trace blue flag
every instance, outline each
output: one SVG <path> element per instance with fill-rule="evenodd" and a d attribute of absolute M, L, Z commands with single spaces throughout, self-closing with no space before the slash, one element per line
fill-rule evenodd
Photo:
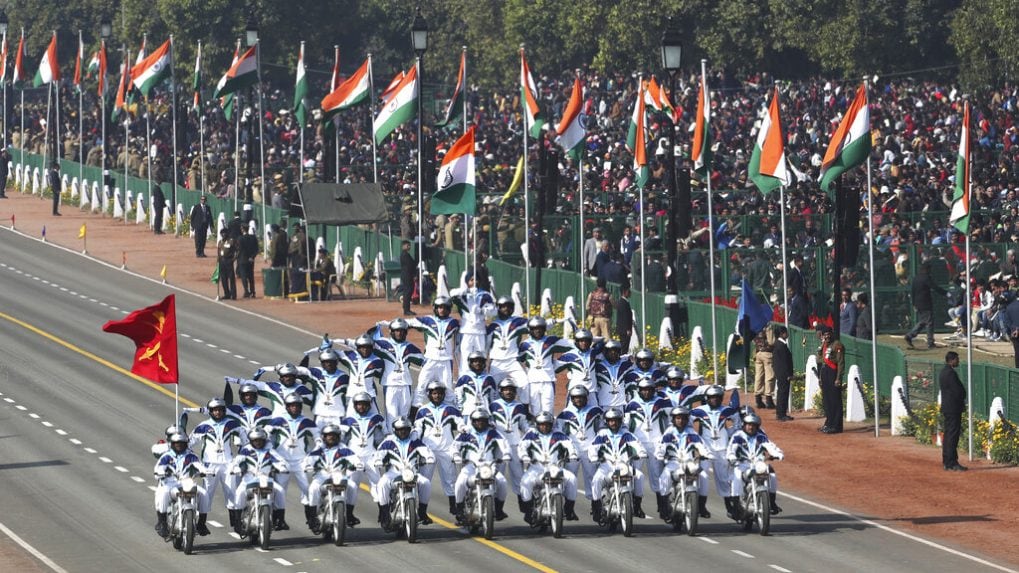
<path fill-rule="evenodd" d="M 740 301 L 738 309 L 737 324 L 741 323 L 745 317 L 747 320 L 747 327 L 750 333 L 751 338 L 764 329 L 771 320 L 773 316 L 773 312 L 771 308 L 767 303 L 759 301 L 745 277 L 742 281 L 742 289 Z"/>

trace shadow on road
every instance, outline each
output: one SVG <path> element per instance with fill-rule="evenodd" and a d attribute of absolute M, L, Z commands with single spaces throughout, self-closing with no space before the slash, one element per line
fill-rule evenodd
<path fill-rule="evenodd" d="M 910 517 L 904 517 L 884 520 L 887 521 L 894 521 L 909 522 L 913 524 L 920 525 L 952 523 L 985 522 L 995 522 L 999 520 L 985 514 L 983 515 L 960 515 L 938 516 Z"/>
<path fill-rule="evenodd" d="M 0 471 L 5 470 L 27 469 L 34 468 L 69 465 L 68 463 L 62 460 L 42 460 L 44 461 L 0 464 Z"/>

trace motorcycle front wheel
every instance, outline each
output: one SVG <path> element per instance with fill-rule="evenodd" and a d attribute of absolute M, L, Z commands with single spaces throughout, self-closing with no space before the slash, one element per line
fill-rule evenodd
<path fill-rule="evenodd" d="M 687 533 L 690 537 L 696 535 L 699 518 L 699 494 L 695 491 L 685 493 L 686 514 L 683 517 L 683 523 Z"/>
<path fill-rule="evenodd" d="M 757 491 L 757 498 L 756 502 L 757 510 L 756 520 L 760 535 L 767 536 L 770 528 L 770 500 L 767 490 Z"/>
<path fill-rule="evenodd" d="M 344 503 L 334 504 L 333 510 L 332 531 L 333 542 L 335 546 L 342 546 L 345 540 L 346 520 L 346 508 Z"/>
<path fill-rule="evenodd" d="M 632 537 L 633 533 L 633 505 L 632 494 L 628 492 L 622 495 L 622 505 L 620 509 L 620 519 L 623 535 L 626 537 Z"/>
<path fill-rule="evenodd" d="M 186 509 L 183 514 L 183 520 L 181 533 L 183 544 L 183 552 L 187 555 L 191 555 L 193 551 L 194 545 L 195 530 L 194 527 L 194 509 Z"/>
<path fill-rule="evenodd" d="M 494 497 L 490 496 L 484 498 L 481 505 L 482 529 L 483 537 L 487 540 L 491 540 L 494 536 L 494 524 L 495 520 Z"/>
<path fill-rule="evenodd" d="M 411 503 L 404 501 L 404 526 L 407 539 L 409 543 L 415 543 L 417 536 L 417 517 L 415 503 Z"/>
<path fill-rule="evenodd" d="M 552 504 L 551 527 L 553 538 L 561 538 L 563 534 L 563 522 L 564 518 L 563 511 L 563 505 L 564 501 L 562 495 L 557 494 L 553 497 Z"/>
<path fill-rule="evenodd" d="M 183 522 L 177 522 L 175 527 L 171 527 L 170 534 L 171 534 L 172 544 L 175 550 L 182 550 L 184 545 L 183 530 Z M 175 519 L 181 519 L 178 515 L 178 511 L 175 507 L 170 514 Z"/>
<path fill-rule="evenodd" d="M 270 546 L 271 533 L 273 528 L 271 516 L 271 511 L 268 509 L 261 509 L 258 531 L 258 543 L 262 550 L 268 550 Z"/>

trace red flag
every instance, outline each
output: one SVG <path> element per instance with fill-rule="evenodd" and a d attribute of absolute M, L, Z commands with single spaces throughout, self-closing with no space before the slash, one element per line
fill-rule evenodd
<path fill-rule="evenodd" d="M 158 304 L 134 311 L 122 320 L 108 322 L 102 327 L 103 331 L 122 335 L 132 339 L 136 345 L 136 352 L 132 369 L 133 373 L 158 383 L 167 384 L 178 384 L 178 365 L 175 308 L 175 296 L 171 294 Z"/>

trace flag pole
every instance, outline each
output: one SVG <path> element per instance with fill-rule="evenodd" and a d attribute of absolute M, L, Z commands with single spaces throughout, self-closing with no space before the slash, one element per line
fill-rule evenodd
<path fill-rule="evenodd" d="M 174 48 L 173 35 L 170 33 L 169 38 L 170 46 L 169 50 L 170 54 L 171 109 L 172 137 L 172 189 L 171 198 L 173 205 L 173 211 L 176 216 L 177 210 L 178 157 L 177 126 L 177 88 L 175 74 L 175 52 Z M 182 221 L 177 220 L 175 226 L 175 236 L 180 236 L 182 227 Z"/>
<path fill-rule="evenodd" d="M 79 192 L 83 186 L 83 179 L 85 159 L 84 155 L 83 134 L 83 90 L 81 74 L 82 61 L 84 56 L 82 32 L 79 28 L 79 54 L 77 63 L 79 74 L 78 92 L 79 96 L 79 176 Z"/>
<path fill-rule="evenodd" d="M 374 87 L 372 65 L 371 63 L 372 53 L 367 53 L 369 84 L 369 99 L 370 123 L 374 124 L 374 119 L 376 111 L 376 100 L 374 94 Z M 377 144 L 373 133 L 371 138 L 372 152 L 373 183 L 378 183 Z M 338 137 L 339 133 L 339 125 L 336 121 L 337 145 L 337 150 L 339 147 Z M 338 45 L 336 48 L 338 58 Z"/>
<path fill-rule="evenodd" d="M 195 111 L 198 116 L 199 121 L 200 165 L 200 177 L 201 179 L 199 187 L 201 195 L 205 195 L 207 185 L 205 163 L 204 140 L 204 116 L 203 103 L 201 95 L 201 86 L 199 85 L 196 94 L 198 100 Z M 199 72 L 201 76 L 201 41 L 198 41 L 197 65 Z M 210 221 L 210 229 L 212 228 Z"/>
<path fill-rule="evenodd" d="M 584 186 L 584 150 L 582 150 L 577 161 L 577 165 L 579 176 L 579 204 L 580 254 L 580 268 L 579 272 L 580 294 L 579 304 L 581 316 L 581 329 L 586 325 L 586 311 L 585 286 L 586 281 L 585 274 L 587 270 L 586 251 L 584 247 L 585 237 L 585 214 L 584 209 L 585 205 Z"/>
<path fill-rule="evenodd" d="M 129 53 L 124 42 L 122 45 L 123 59 L 120 82 L 123 84 L 118 88 L 118 92 L 123 86 L 124 94 L 124 106 L 122 110 L 124 121 L 124 195 L 126 199 L 126 191 L 128 186 L 129 168 L 129 150 L 130 146 L 129 129 L 131 118 L 130 112 L 127 106 L 127 95 L 126 76 L 128 72 L 129 60 Z M 124 217 L 125 223 L 128 223 L 128 218 L 127 209 L 125 209 Z M 151 196 L 148 197 L 151 205 Z"/>
<path fill-rule="evenodd" d="M 475 293 L 479 285 L 477 281 L 477 239 L 476 235 L 477 231 L 476 213 L 472 215 L 465 213 L 463 230 L 464 238 L 464 247 L 465 267 L 470 266 L 471 261 L 468 249 L 468 229 L 467 221 L 469 216 L 472 224 L 472 230 L 471 234 L 472 238 L 473 266 L 472 268 L 475 275 Z M 466 78 L 467 73 L 466 62 L 467 47 L 465 44 L 462 48 L 464 68 L 463 81 L 461 86 L 462 114 L 463 131 L 466 135 L 468 128 L 467 105 L 467 100 L 465 92 L 467 83 Z M 471 153 L 475 152 L 472 148 Z"/>
<path fill-rule="evenodd" d="M 50 121 L 50 113 L 52 101 L 52 82 L 47 84 L 47 99 L 46 122 L 44 133 L 43 173 L 45 173 L 49 166 L 49 143 Z M 45 181 L 41 182 L 41 187 L 45 188 Z M 42 193 L 40 193 L 40 198 L 42 198 Z"/>
<path fill-rule="evenodd" d="M 299 165 L 298 169 L 299 175 L 298 179 L 300 184 L 304 184 L 304 171 L 303 167 L 304 163 L 305 127 L 295 115 L 295 119 L 298 119 L 299 123 Z M 300 55 L 301 62 L 304 66 L 304 52 L 305 42 L 301 40 Z M 294 104 L 295 110 L 300 105 L 295 100 Z"/>
<path fill-rule="evenodd" d="M 966 167 L 966 178 L 965 201 L 967 214 L 965 239 L 966 259 L 966 300 L 964 307 L 966 313 L 967 345 L 967 372 L 968 440 L 968 460 L 973 461 L 973 432 L 974 428 L 973 413 L 973 404 L 972 369 L 973 355 L 972 332 L 973 328 L 970 308 L 972 304 L 971 283 L 971 263 L 969 221 L 971 210 L 969 204 L 972 185 L 972 167 L 970 163 L 970 145 L 969 104 L 968 99 L 965 103 L 965 114 L 966 154 L 964 159 Z"/>
<path fill-rule="evenodd" d="M 528 147 L 527 103 L 526 98 L 522 93 L 521 102 L 523 109 L 522 121 L 523 153 L 523 177 L 522 181 L 524 194 L 524 217 L 525 249 L 524 257 L 525 283 L 525 317 L 530 317 L 530 299 L 531 295 L 530 280 L 530 217 L 528 171 Z M 521 90 L 530 90 L 525 76 L 521 70 Z M 521 42 L 520 47 L 521 58 L 523 59 L 525 52 L 525 44 Z"/>
<path fill-rule="evenodd" d="M 262 196 L 262 215 L 261 219 L 262 228 L 265 229 L 266 219 L 266 196 L 267 188 L 265 176 L 265 159 L 263 125 L 263 90 L 261 78 L 261 72 L 260 39 L 255 43 L 256 51 L 256 56 L 258 111 L 259 145 L 260 177 L 260 188 Z M 263 258 L 268 259 L 268 242 L 263 240 Z M 306 287 L 310 288 L 310 284 L 306 283 Z"/>
<path fill-rule="evenodd" d="M 106 134 L 105 91 L 106 85 L 106 71 L 105 66 L 101 66 L 99 82 L 101 88 L 99 91 L 101 110 L 101 142 L 100 151 L 102 186 L 103 192 L 106 193 L 106 151 L 107 147 Z M 102 62 L 106 62 L 106 52 L 105 39 L 102 39 L 100 47 Z M 122 199 L 124 203 L 124 207 L 125 219 L 129 207 L 126 201 L 126 183 Z M 79 191 L 84 193 L 84 183 L 82 180 L 79 184 Z"/>
<path fill-rule="evenodd" d="M 8 148 L 8 134 L 9 128 L 7 118 L 7 92 L 6 69 L 7 64 L 6 59 L 6 53 L 4 54 L 5 60 L 3 63 L 4 67 L 4 77 L 2 78 L 3 102 L 3 148 Z M 6 52 L 8 45 L 6 30 L 3 35 L 3 45 Z"/>
<path fill-rule="evenodd" d="M 235 132 L 235 150 L 234 154 L 235 158 L 234 184 L 234 212 L 238 211 L 240 171 L 240 113 L 238 113 L 242 108 L 240 100 L 241 96 L 241 89 L 233 93 Z"/>
<path fill-rule="evenodd" d="M 718 372 L 717 325 L 715 291 L 715 251 L 714 247 L 715 239 L 715 233 L 713 213 L 713 207 L 710 166 L 708 164 L 705 177 L 707 196 L 709 233 L 709 262 L 708 266 L 711 310 L 713 381 L 714 385 L 718 383 Z M 710 118 L 710 105 L 708 98 L 706 76 L 706 59 L 701 59 L 702 82 L 705 93 L 704 104 L 708 109 L 708 113 Z M 709 129 L 708 120 L 705 120 L 705 130 Z"/>
<path fill-rule="evenodd" d="M 418 148 L 417 167 L 418 174 L 417 187 L 418 233 L 417 237 L 418 245 L 418 269 L 419 281 L 418 285 L 419 299 L 419 304 L 424 305 L 423 281 L 424 269 L 423 250 L 424 246 L 423 229 L 423 201 L 422 197 L 423 191 L 423 164 L 422 160 L 424 149 L 422 140 L 423 132 L 423 121 L 421 79 L 421 64 L 422 57 L 420 53 L 416 57 L 416 82 L 418 82 L 417 105 L 417 144 Z M 375 140 L 374 133 L 372 139 Z"/>

